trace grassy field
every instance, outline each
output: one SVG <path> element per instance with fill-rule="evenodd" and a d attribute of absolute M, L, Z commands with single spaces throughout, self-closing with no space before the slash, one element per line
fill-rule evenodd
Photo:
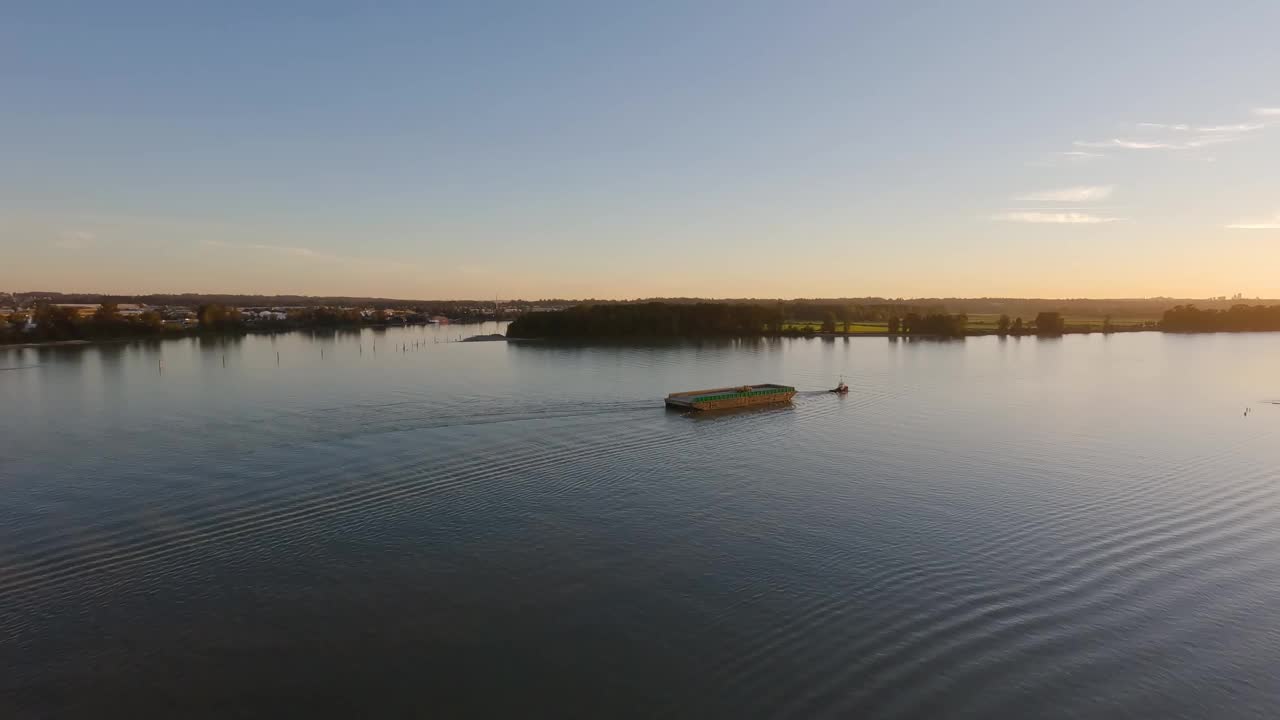
<path fill-rule="evenodd" d="M 1102 328 L 1105 321 L 1105 316 L 1079 315 L 1065 315 L 1064 320 L 1068 328 L 1087 328 L 1098 330 Z M 1143 326 L 1144 323 L 1159 322 L 1159 316 L 1112 316 L 1112 325 L 1118 329 L 1126 329 Z M 999 314 L 972 314 L 968 316 L 968 327 L 972 330 L 995 330 L 998 326 Z M 1024 317 L 1024 322 L 1034 322 L 1034 317 Z"/>
<path fill-rule="evenodd" d="M 1068 330 L 1090 329 L 1101 330 L 1105 321 L 1105 316 L 1079 315 L 1066 315 L 1064 319 Z M 970 314 L 968 318 L 968 330 L 972 332 L 993 332 L 998 329 L 999 314 Z M 1159 320 L 1159 316 L 1112 316 L 1112 324 L 1117 330 L 1137 328 Z M 850 323 L 847 333 L 851 335 L 871 333 L 887 333 L 887 323 L 865 322 Z M 789 321 L 783 325 L 783 332 L 822 332 L 822 321 Z M 841 334 L 846 332 L 842 323 L 836 323 L 836 333 Z M 1023 321 L 1029 324 L 1034 321 L 1034 317 L 1026 317 Z"/>
<path fill-rule="evenodd" d="M 887 333 L 887 323 L 858 322 L 849 324 L 847 334 L 874 333 Z M 796 331 L 801 332 L 822 332 L 822 322 L 818 321 L 811 322 L 793 321 L 784 323 L 783 328 L 784 332 Z M 844 326 L 840 323 L 836 323 L 836 333 L 845 333 Z"/>

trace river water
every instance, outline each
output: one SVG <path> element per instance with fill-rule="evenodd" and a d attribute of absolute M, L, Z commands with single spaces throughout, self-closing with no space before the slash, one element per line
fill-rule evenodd
<path fill-rule="evenodd" d="M 978 338 L 952 342 L 807 339 L 596 346 L 444 342 L 494 325 L 0 351 L 0 717 L 404 716 L 1011 718 L 1235 718 L 1280 716 L 1280 408 L 1280 335 L 1085 335 L 1054 340 Z M 666 392 L 749 382 L 784 382 L 802 389 L 791 407 L 692 417 L 661 407 Z M 847 398 L 821 393 L 843 376 L 853 390 Z"/>

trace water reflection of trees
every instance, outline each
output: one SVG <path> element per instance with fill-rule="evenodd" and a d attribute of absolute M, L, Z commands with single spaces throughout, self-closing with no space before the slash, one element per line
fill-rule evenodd
<path fill-rule="evenodd" d="M 295 331 L 304 337 L 315 340 L 324 340 L 328 339 L 357 337 L 361 334 L 363 329 L 358 326 L 340 326 L 328 328 L 323 327 L 319 328 L 308 328 Z M 386 327 L 374 328 L 377 330 L 386 331 Z"/>
<path fill-rule="evenodd" d="M 233 348 L 238 348 L 243 342 L 244 336 L 237 334 L 202 334 L 195 337 L 197 346 L 201 351 L 216 350 L 223 350 Z"/>

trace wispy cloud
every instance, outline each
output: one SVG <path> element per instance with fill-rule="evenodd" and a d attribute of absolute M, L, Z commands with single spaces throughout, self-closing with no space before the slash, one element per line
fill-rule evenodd
<path fill-rule="evenodd" d="M 56 247 L 64 249 L 84 249 L 97 242 L 98 238 L 94 233 L 82 230 L 73 230 L 61 233 L 53 244 Z"/>
<path fill-rule="evenodd" d="M 1267 124 L 1258 122 L 1247 122 L 1211 125 L 1193 125 L 1185 123 L 1166 123 L 1142 122 L 1134 125 L 1144 136 L 1135 138 L 1119 137 L 1098 141 L 1075 141 L 1074 146 L 1082 148 L 1137 150 L 1191 150 L 1239 141 L 1247 134 L 1266 128 Z M 1280 115 L 1280 108 L 1260 108 L 1253 111 L 1258 115 L 1275 114 Z"/>
<path fill-rule="evenodd" d="M 1104 186 L 1082 186 L 1051 190 L 1028 193 L 1017 197 L 1016 200 L 1031 202 L 1067 203 L 1080 203 L 1097 201 L 1105 199 L 1113 192 L 1114 186 L 1106 185 Z"/>
<path fill-rule="evenodd" d="M 337 259 L 337 257 L 318 252 L 310 248 L 293 246 L 281 246 L 261 244 L 249 244 L 244 247 L 252 249 L 274 252 L 302 257 L 324 259 Z"/>
<path fill-rule="evenodd" d="M 1197 127 L 1196 131 L 1206 133 L 1245 133 L 1260 130 L 1267 126 L 1261 123 L 1240 123 L 1237 124 Z"/>
<path fill-rule="evenodd" d="M 1173 142 L 1158 140 L 1144 140 L 1116 138 L 1104 141 L 1078 141 L 1074 143 L 1077 147 L 1098 148 L 1115 148 L 1131 150 L 1186 150 L 1234 142 L 1242 139 L 1236 134 L 1206 134 L 1181 142 Z"/>
<path fill-rule="evenodd" d="M 1274 217 L 1268 220 L 1240 222 L 1226 225 L 1226 229 L 1247 230 L 1280 230 L 1280 213 L 1277 213 Z"/>
<path fill-rule="evenodd" d="M 1251 132 L 1265 128 L 1266 124 L 1258 123 L 1243 123 L 1206 126 L 1194 126 L 1186 124 L 1144 123 L 1137 123 L 1138 129 L 1147 130 L 1181 132 L 1193 131 L 1200 133 L 1220 134 L 1241 133 Z"/>
<path fill-rule="evenodd" d="M 337 256 L 319 252 L 310 248 L 295 246 L 283 246 L 254 243 L 230 243 L 223 240 L 204 240 L 203 244 L 213 247 L 263 251 L 315 259 L 332 260 L 342 259 Z"/>
<path fill-rule="evenodd" d="M 1098 224 L 1116 222 L 1121 218 L 1103 217 L 1077 212 L 1010 211 L 991 216 L 993 220 L 1008 222 L 1015 222 L 1039 224 Z"/>
<path fill-rule="evenodd" d="M 1051 153 L 1037 160 L 1030 161 L 1028 165 L 1038 167 L 1052 167 L 1076 165 L 1080 165 L 1107 157 L 1104 153 L 1077 150 Z"/>
<path fill-rule="evenodd" d="M 1186 148 L 1192 149 L 1234 142 L 1239 141 L 1241 138 L 1235 135 L 1205 135 L 1189 141 L 1185 144 Z"/>
<path fill-rule="evenodd" d="M 202 244 L 209 247 L 220 248 L 241 252 L 253 252 L 266 253 L 322 263 L 338 263 L 349 266 L 356 266 L 364 268 L 401 271 L 420 269 L 416 264 L 389 258 L 364 258 L 341 255 L 302 246 L 287 246 L 270 244 L 230 242 L 216 239 L 205 239 Z"/>
<path fill-rule="evenodd" d="M 1073 144 L 1077 147 L 1092 148 L 1114 148 L 1138 150 L 1163 149 L 1177 149 L 1181 146 L 1174 143 L 1156 141 L 1134 140 L 1118 138 L 1102 141 L 1077 141 Z"/>

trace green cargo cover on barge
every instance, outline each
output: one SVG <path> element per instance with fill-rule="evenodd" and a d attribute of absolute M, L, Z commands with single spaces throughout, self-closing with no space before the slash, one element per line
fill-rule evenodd
<path fill-rule="evenodd" d="M 673 393 L 665 397 L 665 404 L 669 407 L 680 409 L 703 410 L 715 410 L 790 402 L 796 393 L 795 387 L 775 384 L 750 385 Z"/>

